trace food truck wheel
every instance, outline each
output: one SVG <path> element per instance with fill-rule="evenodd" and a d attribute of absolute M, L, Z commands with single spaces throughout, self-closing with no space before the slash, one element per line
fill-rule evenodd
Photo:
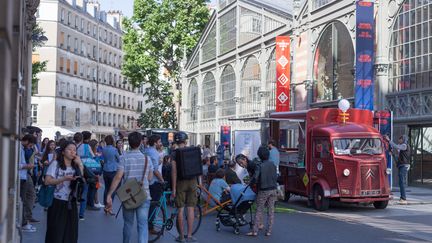
<path fill-rule="evenodd" d="M 239 227 L 236 225 L 234 227 L 234 234 L 239 235 L 240 231 Z"/>
<path fill-rule="evenodd" d="M 376 209 L 385 209 L 387 207 L 388 203 L 388 201 L 375 201 L 373 204 Z"/>
<path fill-rule="evenodd" d="M 319 185 L 315 185 L 313 193 L 314 197 L 314 206 L 316 210 L 320 211 L 324 211 L 328 209 L 329 207 L 330 200 L 324 196 L 324 192 L 323 188 Z"/>

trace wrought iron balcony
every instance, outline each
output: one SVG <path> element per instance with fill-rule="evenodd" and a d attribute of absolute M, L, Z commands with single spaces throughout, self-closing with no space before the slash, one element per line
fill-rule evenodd
<path fill-rule="evenodd" d="M 414 90 L 404 91 L 393 93 L 387 95 L 387 103 L 388 107 L 393 113 L 396 120 L 414 120 L 418 121 L 432 118 L 432 89 L 428 89 L 426 90 Z"/>

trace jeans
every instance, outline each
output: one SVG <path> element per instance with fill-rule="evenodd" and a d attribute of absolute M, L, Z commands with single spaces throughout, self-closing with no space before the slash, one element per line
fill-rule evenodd
<path fill-rule="evenodd" d="M 106 205 L 106 198 L 111 186 L 113 180 L 116 174 L 116 171 L 110 172 L 103 171 L 103 177 L 105 186 L 104 191 L 104 195 L 103 202 L 104 200 L 104 205 Z M 115 191 L 112 195 L 112 199 L 114 202 L 115 193 Z M 119 185 L 120 187 L 120 184 Z"/>
<path fill-rule="evenodd" d="M 32 179 L 29 175 L 27 180 L 20 180 L 20 196 L 23 203 L 23 224 L 25 224 L 33 218 L 32 211 L 36 196 Z"/>
<path fill-rule="evenodd" d="M 135 213 L 137 218 L 138 241 L 140 243 L 148 243 L 148 216 L 150 201 L 146 201 L 138 208 L 130 210 L 123 208 L 123 217 L 124 221 L 123 234 L 123 243 L 130 243 L 131 233 L 132 227 L 134 223 L 134 219 Z"/>
<path fill-rule="evenodd" d="M 89 187 L 87 183 L 84 183 L 83 186 L 81 198 L 79 213 L 79 217 L 84 217 L 85 209 L 86 209 L 87 199 L 88 189 Z"/>
<path fill-rule="evenodd" d="M 406 200 L 406 193 L 407 177 L 408 171 L 410 167 L 410 165 L 401 165 L 398 167 L 399 171 L 399 175 L 398 173 L 399 178 L 400 196 L 401 199 Z"/>
<path fill-rule="evenodd" d="M 154 201 L 158 202 L 160 199 L 163 193 L 164 189 L 163 184 L 159 183 L 160 182 L 156 182 L 149 186 L 149 188 L 152 201 Z M 149 229 L 153 229 L 153 225 L 152 222 L 155 216 L 156 215 L 150 215 L 153 217 L 148 221 L 152 223 L 149 224 Z M 155 207 L 153 204 L 150 208 L 150 214 L 152 214 L 155 209 Z"/>
<path fill-rule="evenodd" d="M 87 205 L 91 207 L 94 207 L 95 206 L 94 203 L 95 196 L 97 192 L 96 185 L 94 184 L 88 184 L 87 202 Z"/>

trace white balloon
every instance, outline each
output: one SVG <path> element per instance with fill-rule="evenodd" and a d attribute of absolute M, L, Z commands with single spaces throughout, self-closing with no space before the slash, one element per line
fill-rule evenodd
<path fill-rule="evenodd" d="M 338 108 L 343 112 L 345 112 L 350 108 L 350 104 L 348 100 L 345 99 L 341 99 L 338 104 Z"/>

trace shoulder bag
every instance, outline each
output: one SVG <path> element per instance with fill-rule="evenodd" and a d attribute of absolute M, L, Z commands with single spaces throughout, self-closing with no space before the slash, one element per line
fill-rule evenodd
<path fill-rule="evenodd" d="M 129 209 L 135 209 L 139 207 L 144 203 L 148 196 L 143 186 L 147 169 L 148 163 L 148 159 L 145 155 L 145 165 L 143 175 L 141 181 L 139 181 L 135 178 L 131 178 L 127 180 L 117 189 L 116 193 L 124 208 Z"/>
<path fill-rule="evenodd" d="M 102 174 L 102 167 L 100 163 L 93 158 L 92 157 L 89 149 L 89 145 L 88 144 L 84 144 L 84 149 L 85 157 L 81 158 L 82 161 L 84 166 L 88 168 L 88 169 L 96 175 L 98 175 Z"/>
<path fill-rule="evenodd" d="M 47 208 L 51 206 L 53 201 L 55 188 L 56 188 L 56 185 L 46 185 L 44 181 L 41 186 L 37 195 L 38 201 L 41 206 L 45 208 Z M 57 180 L 59 168 L 57 165 L 55 177 Z M 45 170 L 43 174 L 41 175 L 44 176 L 45 176 L 46 172 Z"/>

